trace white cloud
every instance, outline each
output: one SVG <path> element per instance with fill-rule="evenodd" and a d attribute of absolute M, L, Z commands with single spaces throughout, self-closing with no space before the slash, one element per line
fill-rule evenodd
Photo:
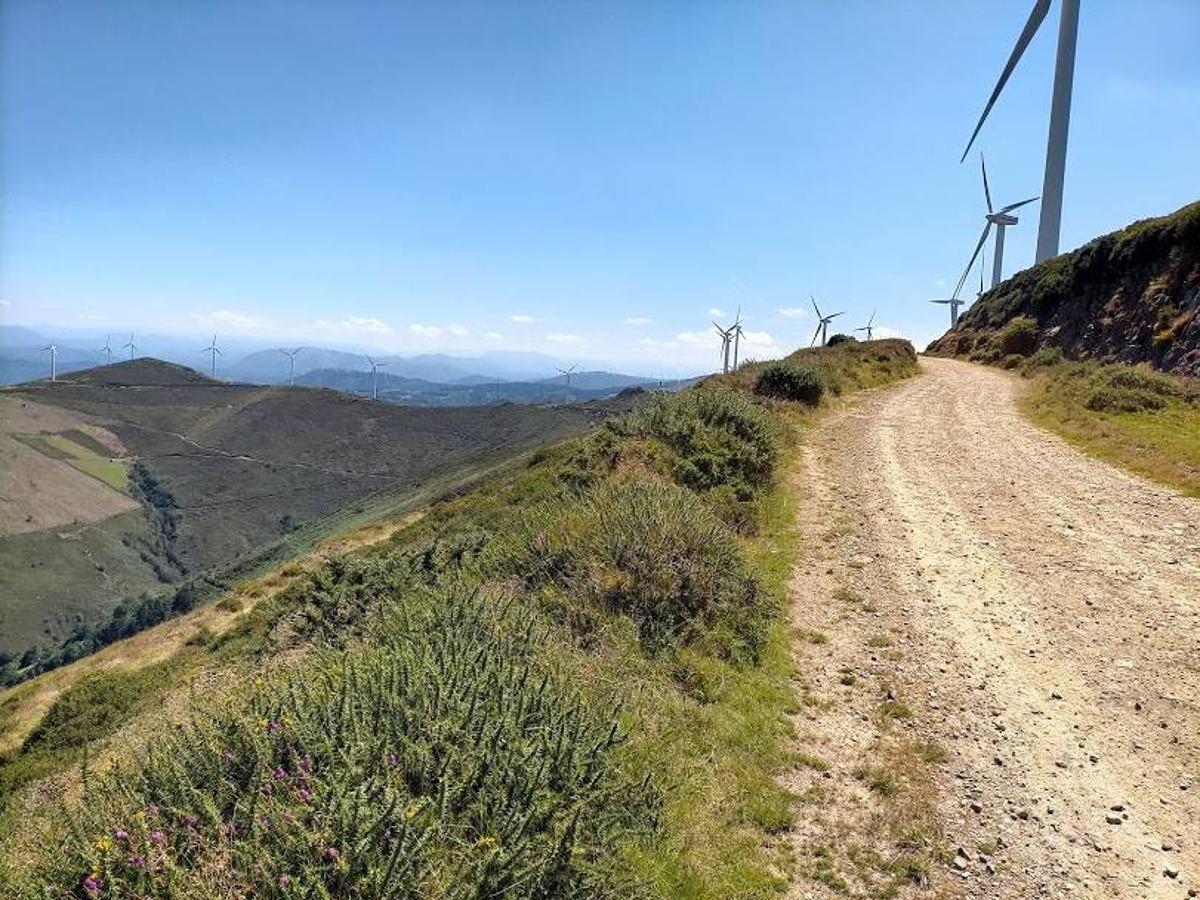
<path fill-rule="evenodd" d="M 483 335 L 486 340 L 491 341 L 501 341 L 505 338 L 502 334 L 494 331 L 489 331 Z"/>
<path fill-rule="evenodd" d="M 393 328 L 377 318 L 351 315 L 339 321 L 317 320 L 315 324 L 318 328 L 327 331 L 335 331 L 341 334 L 389 334 L 393 332 Z"/>
<path fill-rule="evenodd" d="M 688 345 L 694 347 L 711 347 L 719 345 L 720 339 L 715 331 L 686 331 L 678 333 L 674 339 L 679 343 Z"/>
<path fill-rule="evenodd" d="M 463 337 L 469 334 L 468 328 L 458 323 L 452 323 L 446 329 L 453 335 L 457 337 Z"/>
<path fill-rule="evenodd" d="M 442 329 L 436 326 L 414 323 L 409 325 L 409 331 L 415 335 L 425 338 L 436 338 L 442 334 Z"/>
<path fill-rule="evenodd" d="M 808 314 L 806 309 L 802 307 L 784 307 L 777 309 L 777 313 L 781 316 L 791 319 L 798 319 L 807 317 Z"/>
<path fill-rule="evenodd" d="M 11 307 L 11 302 L 7 300 L 0 300 L 0 308 L 6 308 Z"/>
<path fill-rule="evenodd" d="M 575 346 L 582 344 L 584 341 L 580 335 L 569 333 L 548 333 L 543 338 L 548 342 L 559 344 Z"/>
<path fill-rule="evenodd" d="M 766 331 L 744 331 L 742 337 L 745 343 L 753 347 L 763 349 L 774 349 L 778 346 L 774 337 Z"/>
<path fill-rule="evenodd" d="M 726 315 L 726 312 L 722 309 L 715 307 L 709 309 L 709 315 L 715 317 L 721 317 Z"/>
<path fill-rule="evenodd" d="M 530 324 L 538 321 L 534 317 L 526 314 L 515 314 L 510 316 L 510 320 L 515 323 L 522 324 Z"/>
<path fill-rule="evenodd" d="M 905 336 L 901 331 L 887 326 L 874 326 L 872 335 L 874 339 L 893 338 L 904 338 Z"/>
<path fill-rule="evenodd" d="M 649 324 L 652 320 L 650 318 L 642 316 L 632 316 L 625 319 L 627 325 L 638 326 Z"/>

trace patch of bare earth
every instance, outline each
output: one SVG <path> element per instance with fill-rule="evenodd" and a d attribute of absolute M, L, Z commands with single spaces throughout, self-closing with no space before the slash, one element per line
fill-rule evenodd
<path fill-rule="evenodd" d="M 811 437 L 797 481 L 806 551 L 792 583 L 801 712 L 796 716 L 798 764 L 785 780 L 802 798 L 793 835 L 799 872 L 790 896 L 1189 897 L 1200 888 L 1200 504 L 1082 455 L 1019 417 L 1012 400 L 1021 383 L 1006 373 L 946 360 L 922 360 L 923 377 L 867 396 L 829 417 Z"/>
<path fill-rule="evenodd" d="M 62 461 L 49 457 L 16 439 L 17 434 L 45 434 L 80 429 L 111 449 L 115 457 L 124 454 L 120 442 L 111 434 L 88 424 L 79 416 L 61 409 L 10 396 L 0 398 L 0 535 L 25 533 L 65 525 L 95 522 L 137 507 L 137 501 Z"/>

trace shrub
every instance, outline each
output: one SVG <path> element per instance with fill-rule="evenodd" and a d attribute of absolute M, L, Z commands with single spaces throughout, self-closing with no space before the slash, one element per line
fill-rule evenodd
<path fill-rule="evenodd" d="M 619 843 L 656 829 L 661 801 L 650 783 L 625 773 L 614 752 L 624 739 L 610 709 L 591 708 L 554 671 L 534 664 L 528 650 L 540 640 L 535 621 L 473 595 L 459 595 L 399 605 L 384 645 L 308 661 L 271 687 L 255 688 L 232 704 L 216 705 L 150 747 L 143 762 L 121 764 L 91 784 L 61 852 L 45 854 L 35 880 L 56 896 L 82 896 L 89 876 L 109 896 L 209 896 L 214 876 L 221 878 L 222 894 L 263 897 L 487 897 L 640 896 L 643 892 L 619 867 Z"/>
<path fill-rule="evenodd" d="M 649 652 L 694 644 L 708 645 L 719 655 L 739 662 L 758 659 L 772 612 L 771 601 L 752 576 L 731 533 L 699 498 L 685 489 L 646 478 L 629 481 L 604 484 L 591 495 L 567 507 L 549 506 L 523 515 L 510 537 L 494 546 L 487 567 L 497 574 L 520 577 L 530 589 L 550 586 L 599 609 L 631 617 L 642 644 Z"/>
<path fill-rule="evenodd" d="M 1065 358 L 1060 347 L 1047 345 L 1038 348 L 1026 361 L 1024 366 L 1026 370 L 1054 367 L 1064 362 Z"/>
<path fill-rule="evenodd" d="M 801 402 L 814 407 L 819 403 L 825 389 L 825 380 L 821 372 L 815 369 L 790 363 L 783 362 L 771 364 L 763 368 L 755 382 L 754 393 L 778 399 Z"/>
<path fill-rule="evenodd" d="M 1027 356 L 1031 355 L 1037 348 L 1037 321 L 1028 317 L 1016 317 L 1008 322 L 999 332 L 996 337 L 996 345 L 999 352 L 1002 356 L 1014 355 Z"/>
<path fill-rule="evenodd" d="M 831 347 L 846 343 L 857 343 L 857 339 L 850 335 L 840 333 L 836 333 L 828 339 L 825 345 Z"/>

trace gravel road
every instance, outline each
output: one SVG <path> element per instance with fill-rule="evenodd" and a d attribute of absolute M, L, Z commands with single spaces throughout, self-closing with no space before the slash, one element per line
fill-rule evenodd
<path fill-rule="evenodd" d="M 792 836 L 805 876 L 792 887 L 794 897 L 868 894 L 906 846 L 896 817 L 928 815 L 949 854 L 932 860 L 928 876 L 907 881 L 902 890 L 974 897 L 1190 897 L 1200 890 L 1200 503 L 1083 455 L 1022 418 L 1013 404 L 1021 382 L 1010 374 L 949 360 L 922 359 L 923 375 L 892 389 L 875 392 L 831 415 L 810 437 L 797 478 L 805 553 L 792 583 L 800 693 L 811 699 L 796 717 L 799 750 L 820 753 L 830 770 L 798 767 L 785 781 L 814 800 Z M 946 751 L 901 774 L 899 795 L 888 798 L 864 785 L 863 766 L 911 758 L 887 751 L 898 739 Z M 889 691 L 911 711 L 911 717 L 879 713 Z M 816 845 L 834 847 L 833 863 L 812 857 Z"/>

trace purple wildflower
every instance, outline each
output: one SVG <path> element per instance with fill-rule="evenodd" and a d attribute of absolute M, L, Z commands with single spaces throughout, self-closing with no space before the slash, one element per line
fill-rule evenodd
<path fill-rule="evenodd" d="M 272 720 L 267 723 L 267 731 L 273 734 L 277 733 L 281 730 L 281 726 L 279 722 Z"/>
<path fill-rule="evenodd" d="M 398 767 L 399 761 L 398 756 L 394 753 L 390 753 L 388 757 L 388 765 L 392 768 Z"/>
<path fill-rule="evenodd" d="M 130 855 L 127 859 L 128 864 L 134 869 L 143 870 L 145 869 L 146 865 L 144 857 L 139 854 L 135 853 Z"/>
<path fill-rule="evenodd" d="M 94 875 L 90 875 L 83 879 L 82 886 L 83 890 L 90 896 L 98 896 L 103 886 L 103 881 L 98 877 Z"/>
<path fill-rule="evenodd" d="M 128 838 L 128 833 L 122 828 L 119 827 L 114 829 L 113 834 L 114 839 L 119 842 L 125 842 Z"/>
<path fill-rule="evenodd" d="M 274 768 L 273 776 L 278 780 L 286 779 L 288 776 L 286 769 L 281 766 Z"/>
<path fill-rule="evenodd" d="M 282 887 L 287 886 L 290 882 L 290 877 L 286 874 L 280 874 L 277 879 L 278 886 Z"/>
<path fill-rule="evenodd" d="M 161 846 L 165 845 L 166 837 L 164 833 L 160 830 L 155 830 L 150 833 L 149 838 L 150 842 L 156 845 Z"/>
<path fill-rule="evenodd" d="M 306 803 L 310 801 L 312 797 L 312 792 L 306 788 L 303 787 L 297 790 L 296 795 L 301 802 Z"/>
<path fill-rule="evenodd" d="M 328 861 L 333 862 L 340 858 L 340 852 L 334 847 L 330 846 L 325 849 L 324 854 L 324 858 Z"/>
<path fill-rule="evenodd" d="M 229 748 L 224 748 L 221 753 L 222 758 L 228 763 L 232 763 L 235 757 L 233 752 Z"/>

